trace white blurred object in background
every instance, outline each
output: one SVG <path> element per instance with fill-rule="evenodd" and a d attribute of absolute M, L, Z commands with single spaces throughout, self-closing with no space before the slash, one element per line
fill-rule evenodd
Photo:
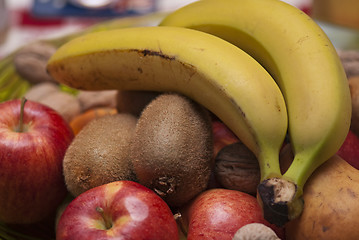
<path fill-rule="evenodd" d="M 118 0 L 68 0 L 72 3 L 77 6 L 93 9 L 105 8 L 113 6 L 116 2 Z"/>

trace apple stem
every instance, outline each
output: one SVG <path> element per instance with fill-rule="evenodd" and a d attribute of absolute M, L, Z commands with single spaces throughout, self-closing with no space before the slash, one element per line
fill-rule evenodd
<path fill-rule="evenodd" d="M 22 97 L 21 102 L 20 116 L 18 130 L 17 128 L 17 132 L 23 132 L 24 130 L 23 122 L 24 120 L 24 108 L 25 104 L 27 101 L 28 100 L 24 97 Z"/>
<path fill-rule="evenodd" d="M 182 214 L 179 212 L 178 212 L 174 214 L 175 221 L 176 221 L 179 227 L 181 232 L 187 237 L 187 232 L 184 226 L 186 225 L 184 224 Z"/>
<path fill-rule="evenodd" d="M 105 226 L 106 229 L 110 229 L 112 226 L 112 224 L 110 220 L 105 216 L 103 208 L 99 207 L 96 207 L 96 211 L 100 213 L 100 214 L 104 220 Z"/>

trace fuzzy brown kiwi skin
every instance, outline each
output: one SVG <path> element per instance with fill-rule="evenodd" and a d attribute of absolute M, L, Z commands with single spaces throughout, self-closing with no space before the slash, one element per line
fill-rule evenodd
<path fill-rule="evenodd" d="M 134 134 L 134 130 L 137 122 L 137 118 L 130 114 L 117 114 L 113 115 L 107 115 L 93 120 L 84 127 L 80 133 L 76 136 L 66 152 L 63 163 L 63 167 L 65 182 L 68 189 L 72 195 L 77 196 L 89 189 L 107 183 L 119 180 L 135 180 L 135 178 L 130 161 L 128 157 L 130 143 Z"/>
<path fill-rule="evenodd" d="M 136 126 L 135 135 L 131 144 L 131 149 L 130 154 L 136 176 L 139 182 L 153 190 L 165 200 L 170 207 L 179 207 L 183 205 L 195 196 L 206 189 L 207 187 L 214 163 L 213 156 L 213 144 L 211 123 L 211 119 L 208 110 L 200 105 L 185 97 L 177 94 L 169 93 L 165 93 L 160 95 L 148 105 L 143 111 Z"/>

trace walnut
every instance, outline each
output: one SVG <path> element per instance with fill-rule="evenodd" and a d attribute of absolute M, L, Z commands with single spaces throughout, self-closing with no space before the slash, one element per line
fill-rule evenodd
<path fill-rule="evenodd" d="M 77 96 L 81 106 L 81 111 L 84 112 L 90 109 L 98 107 L 104 107 L 115 108 L 116 106 L 117 94 L 118 90 L 108 90 L 90 91 L 80 90 Z"/>
<path fill-rule="evenodd" d="M 24 96 L 29 100 L 41 103 L 50 107 L 56 111 L 69 123 L 73 118 L 81 113 L 81 108 L 80 103 L 77 98 L 77 97 L 69 93 L 61 91 L 57 84 L 46 82 L 36 84 L 30 88 L 28 92 Z"/>
<path fill-rule="evenodd" d="M 47 95 L 40 100 L 38 101 L 41 103 L 50 107 L 56 111 L 68 122 L 70 122 L 73 118 L 81 113 L 81 109 L 80 104 L 77 98 L 74 96 L 68 93 L 60 91 Z"/>
<path fill-rule="evenodd" d="M 14 57 L 14 65 L 17 72 L 20 76 L 27 80 L 31 83 L 35 84 L 43 82 L 49 82 L 58 83 L 47 73 L 46 69 L 47 61 L 57 49 L 55 47 L 46 43 L 38 42 L 31 44 L 27 45 L 19 50 Z"/>
<path fill-rule="evenodd" d="M 215 159 L 215 176 L 218 182 L 225 188 L 242 191 L 250 194 L 255 196 L 257 187 L 260 181 L 260 170 L 257 158 L 244 144 L 240 142 L 236 142 L 225 147 L 218 153 Z"/>

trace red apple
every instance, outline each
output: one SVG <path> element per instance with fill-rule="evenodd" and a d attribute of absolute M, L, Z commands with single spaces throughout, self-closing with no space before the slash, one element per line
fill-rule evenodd
<path fill-rule="evenodd" d="M 21 100 L 10 100 L 0 104 L 0 221 L 8 223 L 32 223 L 40 221 L 52 214 L 65 197 L 67 192 L 62 173 L 62 163 L 65 152 L 73 138 L 73 133 L 67 122 L 56 112 L 50 108 L 41 104 L 30 101 L 26 102 L 23 109 L 23 130 L 19 130 L 21 107 Z"/>
<path fill-rule="evenodd" d="M 81 194 L 70 203 L 63 213 L 58 223 L 56 240 L 76 240 L 80 239 L 93 240 L 120 239 L 143 240 L 174 240 L 179 239 L 177 225 L 174 217 L 169 207 L 156 193 L 140 184 L 132 181 L 117 181 L 93 188 Z"/>
<path fill-rule="evenodd" d="M 350 130 L 344 142 L 339 150 L 338 149 L 337 155 L 338 155 L 345 160 L 351 165 L 357 169 L 359 169 L 359 137 L 356 135 L 351 131 Z"/>
<path fill-rule="evenodd" d="M 212 126 L 214 145 L 214 156 L 216 156 L 220 150 L 224 147 L 228 145 L 239 141 L 238 137 L 228 128 L 225 124 L 218 120 L 213 120 L 212 122 Z"/>
<path fill-rule="evenodd" d="M 237 230 L 243 226 L 250 223 L 262 223 L 272 228 L 278 235 L 280 237 L 284 237 L 284 230 L 268 223 L 263 217 L 262 211 L 255 197 L 246 193 L 234 190 L 217 188 L 208 190 L 202 193 L 191 202 L 188 205 L 184 211 L 183 222 L 188 227 L 187 238 L 189 240 L 207 240 L 211 239 L 232 240 Z"/>

